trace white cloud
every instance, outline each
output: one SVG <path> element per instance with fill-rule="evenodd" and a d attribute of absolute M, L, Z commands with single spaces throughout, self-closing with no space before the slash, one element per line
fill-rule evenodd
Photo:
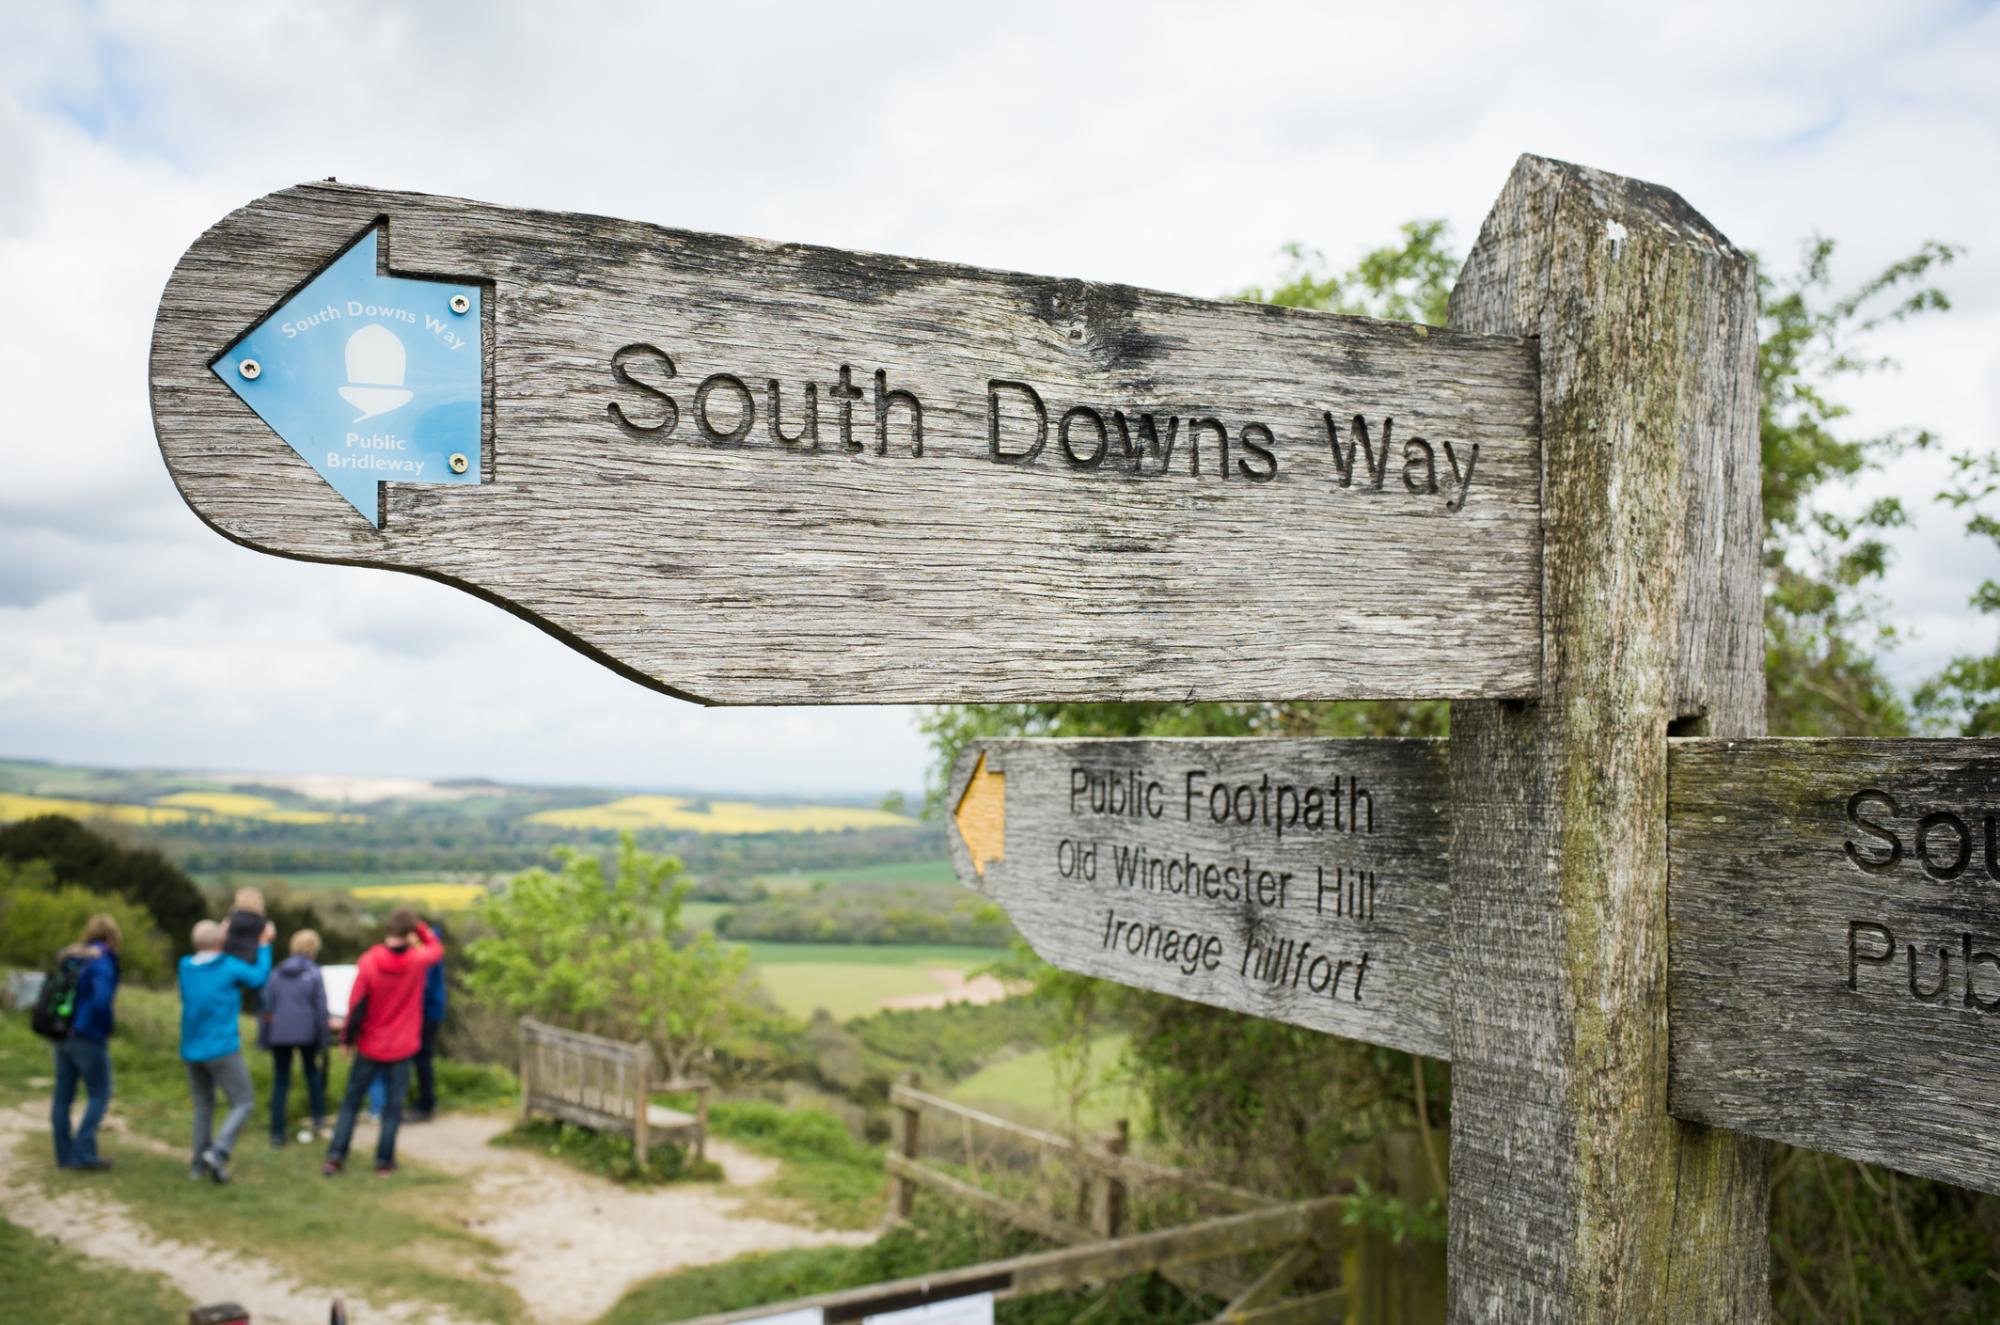
<path fill-rule="evenodd" d="M 181 507 L 152 444 L 144 372 L 154 304 L 174 260 L 206 224 L 263 191 L 317 176 L 1211 294 L 1270 277 L 1279 244 L 1299 239 L 1346 258 L 1414 215 L 1447 216 L 1467 243 L 1517 152 L 1535 150 L 1670 183 L 1735 239 L 1782 263 L 1814 228 L 1842 239 L 1842 272 L 1858 276 L 1935 235 L 1976 245 L 1950 276 L 1957 312 L 1880 338 L 1906 369 L 1855 389 L 1859 426 L 1923 423 L 1957 447 L 1991 447 L 2000 412 L 2000 255 L 1981 244 L 1998 212 L 2000 10 L 1955 5 L 1698 4 L 1663 12 L 1577 4 L 1428 6 L 1420 20 L 1382 6 L 1021 4 L 1008 7 L 298 4 L 233 9 L 132 0 L 93 6 L 9 6 L 0 24 L 0 652 L 0 751 L 110 761 L 827 789 L 916 785 L 924 757 L 906 711 L 710 711 L 641 691 L 486 605 L 420 580 L 280 562 L 226 545 Z M 1911 679 L 1955 649 L 1990 644 L 1991 628 L 1957 608 L 1995 558 L 1936 516 L 1899 540 L 1890 603 L 1920 637 L 1896 664 Z M 1914 460 L 1873 486 L 1922 503 L 1938 485 L 1938 461 Z"/>

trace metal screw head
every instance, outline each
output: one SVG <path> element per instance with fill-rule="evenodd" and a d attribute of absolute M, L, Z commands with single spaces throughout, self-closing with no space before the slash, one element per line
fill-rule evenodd
<path fill-rule="evenodd" d="M 245 358 L 239 362 L 238 369 L 240 376 L 246 380 L 256 380 L 261 374 L 261 364 L 253 358 Z"/>
<path fill-rule="evenodd" d="M 469 468 L 469 459 L 462 453 L 453 453 L 448 458 L 448 466 L 454 474 L 464 474 Z"/>
<path fill-rule="evenodd" d="M 471 305 L 468 297 L 463 294 L 454 294 L 449 301 L 449 307 L 454 314 L 461 315 L 468 313 Z"/>

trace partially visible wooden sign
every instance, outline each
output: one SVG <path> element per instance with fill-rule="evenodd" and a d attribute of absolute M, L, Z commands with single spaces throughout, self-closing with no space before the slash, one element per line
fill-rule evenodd
<path fill-rule="evenodd" d="M 2000 1193 L 2000 822 L 2000 742 L 1969 740 L 1674 741 L 1670 754 L 1671 1110 L 1682 1117 Z"/>
<path fill-rule="evenodd" d="M 457 584 L 513 611 L 633 678 L 680 695 L 727 703 L 1529 696 L 1539 687 L 1541 476 L 1532 342 L 887 257 L 702 235 L 631 222 L 325 183 L 274 193 L 229 216 L 194 243 L 165 290 L 153 338 L 152 395 L 157 435 L 176 484 L 199 515 L 228 537 L 279 555 L 404 570 Z M 411 423 L 379 410 L 358 424 L 351 399 L 409 397 L 398 356 L 360 354 L 362 331 L 384 346 L 449 334 L 484 351 L 483 437 L 477 453 L 453 453 L 445 488 L 398 482 Z M 456 280 L 423 309 L 290 296 L 371 233 L 389 274 Z M 330 414 L 293 419 L 295 450 L 244 401 L 298 381 L 322 391 Z M 287 357 L 310 339 L 345 376 L 303 378 Z M 353 482 L 356 510 L 313 469 Z M 485 321 L 475 342 L 453 316 Z"/>
<path fill-rule="evenodd" d="M 1415 740 L 1169 740 L 1015 740 L 984 742 L 962 753 L 953 776 L 951 848 L 961 880 L 997 901 L 1042 958 L 1064 969 L 1392 1047 L 1448 1058 L 1451 985 L 1444 937 L 1449 829 L 1446 749 L 1442 742 Z"/>

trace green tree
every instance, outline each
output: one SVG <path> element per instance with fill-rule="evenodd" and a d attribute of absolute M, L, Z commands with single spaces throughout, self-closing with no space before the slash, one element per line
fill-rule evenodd
<path fill-rule="evenodd" d="M 1932 731 L 1982 737 L 2000 733 L 2000 646 L 1990 653 L 1960 655 L 1918 689 L 1914 697 L 1916 710 Z M 2000 454 L 1989 451 L 1960 453 L 1952 456 L 1953 474 L 1940 500 L 1967 515 L 1966 530 L 1972 537 L 2000 548 L 2000 522 L 1991 509 L 2000 497 Z M 1970 595 L 1969 606 L 1986 617 L 2000 612 L 2000 583 L 1989 577 Z"/>
<path fill-rule="evenodd" d="M 611 1038 L 649 1041 L 672 1076 L 687 1072 L 728 1036 L 741 1014 L 748 950 L 722 947 L 709 933 L 689 934 L 679 920 L 688 885 L 677 859 L 640 851 L 629 834 L 623 836 L 610 875 L 597 856 L 566 848 L 558 850 L 559 870 L 533 869 L 518 876 L 480 912 L 493 933 L 471 944 L 468 989 L 515 1015 L 528 1015 Z"/>
<path fill-rule="evenodd" d="M 191 878 L 156 849 L 129 847 L 70 818 L 47 814 L 0 827 L 0 861 L 48 861 L 58 881 L 96 892 L 123 895 L 143 907 L 176 950 L 186 950 L 193 925 L 206 914 L 202 894 Z"/>
<path fill-rule="evenodd" d="M 1886 532 L 1909 524 L 1909 514 L 1895 497 L 1877 499 L 1856 515 L 1838 516 L 1823 501 L 1829 487 L 1850 486 L 1908 452 L 1933 445 L 1931 433 L 1914 426 L 1855 436 L 1844 427 L 1851 410 L 1833 397 L 1841 382 L 1896 366 L 1869 348 L 1870 334 L 1915 316 L 1949 309 L 1948 297 L 1931 280 L 1960 250 L 1933 241 L 1845 292 L 1837 289 L 1831 275 L 1834 241 L 1816 236 L 1805 243 L 1794 271 L 1780 278 L 1759 270 L 1759 385 L 1766 586 L 1766 664 L 1769 728 L 1774 735 L 1900 735 L 1909 727 L 1910 711 L 1880 670 L 1879 657 L 1897 641 L 1873 590 L 1889 564 Z"/>

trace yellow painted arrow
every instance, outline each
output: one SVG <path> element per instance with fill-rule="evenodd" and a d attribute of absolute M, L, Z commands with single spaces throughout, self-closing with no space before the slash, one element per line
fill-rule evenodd
<path fill-rule="evenodd" d="M 1005 800 L 1005 774 L 987 771 L 986 756 L 982 753 L 955 810 L 954 818 L 977 875 L 983 877 L 987 864 L 1004 858 Z"/>

